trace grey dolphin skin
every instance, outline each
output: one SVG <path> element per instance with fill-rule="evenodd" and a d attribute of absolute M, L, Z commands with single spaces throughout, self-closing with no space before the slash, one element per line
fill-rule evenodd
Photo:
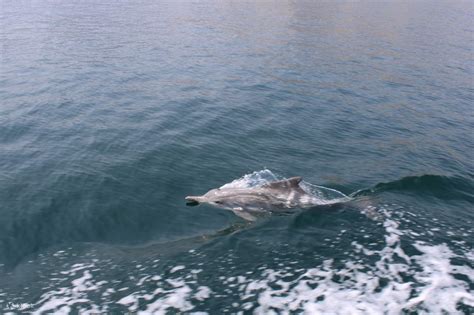
<path fill-rule="evenodd" d="M 237 215 L 248 221 L 254 221 L 259 213 L 264 213 L 270 211 L 284 211 L 285 209 L 309 207 L 315 205 L 315 198 L 300 187 L 301 177 L 293 177 L 285 180 L 271 182 L 258 187 L 246 188 L 221 188 L 213 189 L 201 196 L 187 196 L 185 199 L 189 205 L 196 205 L 202 203 L 206 203 L 221 208 L 227 209 L 232 211 Z"/>

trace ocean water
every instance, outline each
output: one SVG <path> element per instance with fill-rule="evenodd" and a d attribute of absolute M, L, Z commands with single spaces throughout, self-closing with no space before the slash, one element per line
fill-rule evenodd
<path fill-rule="evenodd" d="M 302 1 L 252 2 L 230 1 L 209 2 L 113 1 L 22 1 L 0 0 L 0 313 L 137 313 L 346 314 L 474 314 L 474 89 L 473 76 L 474 6 L 472 2 L 336 2 Z M 306 187 L 323 200 L 349 195 L 355 201 L 295 210 L 285 215 L 270 215 L 249 224 L 229 211 L 206 206 L 187 207 L 183 199 L 232 182 L 250 186 L 293 176 L 303 176 Z"/>

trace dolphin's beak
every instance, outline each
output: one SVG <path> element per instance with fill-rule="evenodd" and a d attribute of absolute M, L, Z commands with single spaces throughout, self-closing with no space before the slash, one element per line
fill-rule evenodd
<path fill-rule="evenodd" d="M 187 196 L 186 198 L 185 196 L 186 204 L 189 206 L 193 206 L 198 205 L 201 201 L 202 203 L 202 197 L 198 196 Z"/>

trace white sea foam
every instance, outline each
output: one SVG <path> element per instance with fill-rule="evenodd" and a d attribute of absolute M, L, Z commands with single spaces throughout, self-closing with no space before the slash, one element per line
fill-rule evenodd
<path fill-rule="evenodd" d="M 200 286 L 195 289 L 191 288 L 184 278 L 180 277 L 169 279 L 164 280 L 173 287 L 170 289 L 164 289 L 160 286 L 151 293 L 145 293 L 145 294 L 136 292 L 126 296 L 117 301 L 116 303 L 127 306 L 130 311 L 140 314 L 165 314 L 168 310 L 191 311 L 194 307 L 190 300 L 193 299 L 200 301 L 206 300 L 210 297 L 212 290 L 206 286 Z M 142 311 L 138 310 L 138 304 L 139 300 L 150 301 L 146 306 L 146 309 Z"/>
<path fill-rule="evenodd" d="M 90 303 L 91 309 L 82 309 L 81 313 L 87 314 L 100 312 L 104 312 L 107 310 L 106 306 L 102 307 L 97 306 L 90 302 L 88 296 L 88 292 L 93 292 L 99 289 L 103 285 L 107 283 L 106 281 L 95 282 L 89 270 L 85 270 L 81 276 L 71 281 L 71 285 L 66 287 L 62 287 L 58 289 L 50 291 L 42 295 L 37 305 L 38 306 L 32 314 L 42 314 L 46 312 L 54 311 L 55 314 L 69 314 L 71 311 L 71 306 L 78 303 Z M 73 266 L 73 268 L 62 273 L 73 275 L 79 270 L 90 267 L 94 267 L 94 265 L 77 264 Z"/>
<path fill-rule="evenodd" d="M 176 272 L 185 268 L 185 266 L 179 265 L 180 266 L 175 266 L 175 267 L 171 269 L 170 273 L 172 273 Z"/>
<path fill-rule="evenodd" d="M 327 260 L 320 266 L 306 270 L 296 280 L 284 281 L 286 271 L 269 269 L 263 272 L 264 277 L 259 279 L 246 279 L 241 296 L 244 300 L 256 295 L 257 299 L 255 314 L 267 314 L 275 311 L 286 314 L 302 309 L 306 312 L 312 314 L 399 314 L 404 311 L 415 309 L 421 313 L 432 314 L 448 313 L 453 314 L 463 314 L 456 308 L 460 303 L 474 307 L 474 298 L 466 282 L 455 278 L 456 273 L 472 278 L 474 270 L 470 267 L 453 265 L 450 260 L 456 256 L 446 244 L 430 245 L 420 242 L 415 242 L 415 247 L 422 254 L 409 257 L 400 247 L 400 237 L 403 233 L 398 227 L 398 222 L 388 218 L 385 222 L 386 236 L 386 246 L 378 251 L 369 250 L 354 241 L 354 251 L 368 255 L 376 255 L 380 258 L 372 265 L 364 265 L 349 259 L 343 268 L 336 268 L 332 260 Z M 405 276 L 410 276 L 416 281 L 404 281 Z M 381 287 L 381 280 L 388 283 Z M 335 281 L 341 277 L 344 281 Z M 401 257 L 404 262 L 399 262 Z"/>

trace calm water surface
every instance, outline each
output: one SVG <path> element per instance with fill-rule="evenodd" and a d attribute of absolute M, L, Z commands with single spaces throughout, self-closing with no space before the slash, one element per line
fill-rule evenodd
<path fill-rule="evenodd" d="M 193 2 L 181 3 L 150 1 L 20 1 L 0 0 L 0 312 L 136 312 L 281 313 L 290 312 L 358 314 L 407 313 L 474 313 L 474 264 L 474 93 L 473 74 L 474 8 L 472 2 L 359 3 L 341 2 Z M 231 212 L 206 206 L 186 207 L 184 196 L 200 194 L 239 178 L 244 183 L 301 175 L 307 184 L 320 185 L 353 195 L 358 202 L 296 211 L 290 215 L 270 216 L 249 225 Z"/>

